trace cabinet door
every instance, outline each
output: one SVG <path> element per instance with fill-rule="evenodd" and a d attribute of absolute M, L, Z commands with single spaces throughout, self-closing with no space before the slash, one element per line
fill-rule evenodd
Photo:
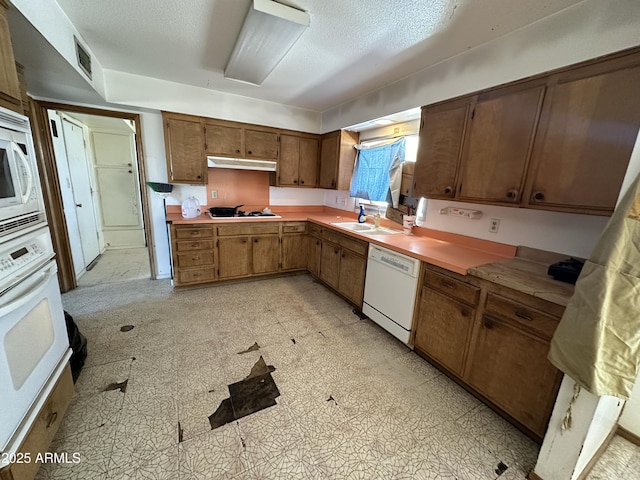
<path fill-rule="evenodd" d="M 298 168 L 300 157 L 300 137 L 289 135 L 280 135 L 280 151 L 277 168 L 278 172 L 278 185 L 285 186 L 298 186 Z"/>
<path fill-rule="evenodd" d="M 352 253 L 342 248 L 340 263 L 339 286 L 337 290 L 359 307 L 362 308 L 364 286 L 366 267 L 366 258 Z"/>
<path fill-rule="evenodd" d="M 282 240 L 282 270 L 303 270 L 307 268 L 308 253 L 308 245 L 307 236 L 305 235 L 295 234 L 297 235 L 283 235 Z"/>
<path fill-rule="evenodd" d="M 337 290 L 339 286 L 340 268 L 340 259 L 341 251 L 340 247 L 334 244 L 324 241 L 322 243 L 320 269 L 320 278 L 333 288 Z"/>
<path fill-rule="evenodd" d="M 422 351 L 455 374 L 462 376 L 467 343 L 473 322 L 474 309 L 425 287 L 422 292 L 419 316 L 416 329 L 415 347 Z"/>
<path fill-rule="evenodd" d="M 308 239 L 308 251 L 309 253 L 307 261 L 307 268 L 310 272 L 310 273 L 316 277 L 320 277 L 320 269 L 321 259 L 322 243 L 321 239 L 317 237 L 310 236 Z"/>
<path fill-rule="evenodd" d="M 183 116 L 177 118 L 173 116 L 165 116 L 164 128 L 168 175 L 171 183 L 207 184 L 207 173 L 206 158 L 204 152 L 203 125 L 200 118 Z"/>
<path fill-rule="evenodd" d="M 251 273 L 251 245 L 249 237 L 228 237 L 224 238 L 219 238 L 217 242 L 218 248 L 218 278 L 222 279 L 247 276 Z"/>
<path fill-rule="evenodd" d="M 322 137 L 320 153 L 319 180 L 318 188 L 335 189 L 337 180 L 338 159 L 339 159 L 338 153 L 340 144 L 340 137 L 339 132 L 333 132 Z"/>
<path fill-rule="evenodd" d="M 305 138 L 300 138 L 300 143 L 298 171 L 298 182 L 299 186 L 313 187 L 317 186 L 318 170 L 319 142 L 314 138 Z"/>
<path fill-rule="evenodd" d="M 467 138 L 461 163 L 461 178 L 459 182 L 459 200 L 471 201 L 519 203 L 522 196 L 523 179 L 529 160 L 544 91 L 543 84 L 523 90 L 508 89 L 495 91 L 480 97 L 473 108 L 469 122 Z"/>
<path fill-rule="evenodd" d="M 578 71 L 571 76 L 559 79 L 557 85 L 552 89 L 543 114 L 534 153 L 531 194 L 528 199 L 530 206 L 606 215 L 613 211 L 637 136 L 640 123 L 640 97 L 638 90 L 640 83 L 640 65 L 611 72 L 587 76 L 589 69 Z"/>
<path fill-rule="evenodd" d="M 248 158 L 255 158 L 278 161 L 278 134 L 275 132 L 262 130 L 258 130 L 249 128 L 245 128 L 244 132 L 245 150 L 245 156 Z"/>
<path fill-rule="evenodd" d="M 547 359 L 549 343 L 535 336 L 525 334 L 509 324 L 485 315 L 475 341 L 473 360 L 469 362 L 467 380 L 469 384 L 541 437 L 544 436 L 548 420 L 557 392 L 561 376 L 559 372 Z"/>
<path fill-rule="evenodd" d="M 22 102 L 19 81 L 13 51 L 8 22 L 6 17 L 7 11 L 3 3 L 0 3 L 0 102 L 0 106 L 8 108 L 22 114 Z"/>
<path fill-rule="evenodd" d="M 279 267 L 280 243 L 280 238 L 276 235 L 271 235 L 267 236 L 257 236 L 252 238 L 252 273 L 257 274 L 277 272 Z"/>
<path fill-rule="evenodd" d="M 205 133 L 206 153 L 209 155 L 220 156 L 239 157 L 242 153 L 242 129 L 240 126 L 228 125 L 207 122 L 205 125 Z"/>
<path fill-rule="evenodd" d="M 413 197 L 423 196 L 431 198 L 453 198 L 456 192 L 456 177 L 461 154 L 465 130 L 469 109 L 469 99 L 461 101 L 456 101 L 434 107 L 423 107 L 419 139 L 419 144 L 413 179 Z"/>

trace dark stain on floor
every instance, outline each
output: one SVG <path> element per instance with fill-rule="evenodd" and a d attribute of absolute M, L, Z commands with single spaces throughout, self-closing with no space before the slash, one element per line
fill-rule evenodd
<path fill-rule="evenodd" d="M 254 344 L 247 349 L 243 351 L 237 352 L 237 354 L 244 354 L 259 350 L 260 348 L 259 344 L 256 341 Z"/>
<path fill-rule="evenodd" d="M 496 469 L 495 468 L 495 472 L 498 476 L 505 472 L 508 468 L 508 466 L 502 462 L 499 462 Z"/>
<path fill-rule="evenodd" d="M 333 402 L 336 406 L 337 405 L 337 401 L 330 395 L 328 399 L 325 401 L 329 402 Z"/>
<path fill-rule="evenodd" d="M 128 379 L 124 381 L 117 383 L 112 383 L 106 386 L 103 390 L 103 392 L 116 390 L 120 390 L 122 394 L 123 393 L 127 393 L 126 392 L 128 381 Z"/>
<path fill-rule="evenodd" d="M 230 397 L 223 400 L 215 412 L 208 417 L 212 430 L 233 421 L 277 404 L 275 399 L 281 395 L 271 374 L 276 368 L 266 364 L 262 356 L 254 365 L 249 375 L 241 381 L 228 385 Z"/>

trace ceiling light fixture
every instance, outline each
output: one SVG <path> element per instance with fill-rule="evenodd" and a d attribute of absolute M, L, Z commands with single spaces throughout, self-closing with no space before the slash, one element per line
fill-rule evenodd
<path fill-rule="evenodd" d="M 260 85 L 284 57 L 309 25 L 310 17 L 308 13 L 271 0 L 252 0 L 252 4 L 247 14 L 242 28 L 224 72 L 225 78 L 255 85 Z"/>

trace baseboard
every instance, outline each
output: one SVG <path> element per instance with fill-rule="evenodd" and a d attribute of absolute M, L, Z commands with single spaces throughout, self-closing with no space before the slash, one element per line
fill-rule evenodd
<path fill-rule="evenodd" d="M 640 436 L 637 435 L 624 428 L 619 425 L 618 424 L 617 430 L 617 434 L 619 435 L 626 440 L 627 440 L 637 446 L 640 446 Z"/>

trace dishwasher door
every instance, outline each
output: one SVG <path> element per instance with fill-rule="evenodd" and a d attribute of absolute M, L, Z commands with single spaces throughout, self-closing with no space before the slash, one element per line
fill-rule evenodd
<path fill-rule="evenodd" d="M 420 267 L 420 261 L 387 249 L 373 245 L 371 245 L 369 251 L 364 294 L 363 313 L 404 343 L 408 345 L 417 290 Z"/>

